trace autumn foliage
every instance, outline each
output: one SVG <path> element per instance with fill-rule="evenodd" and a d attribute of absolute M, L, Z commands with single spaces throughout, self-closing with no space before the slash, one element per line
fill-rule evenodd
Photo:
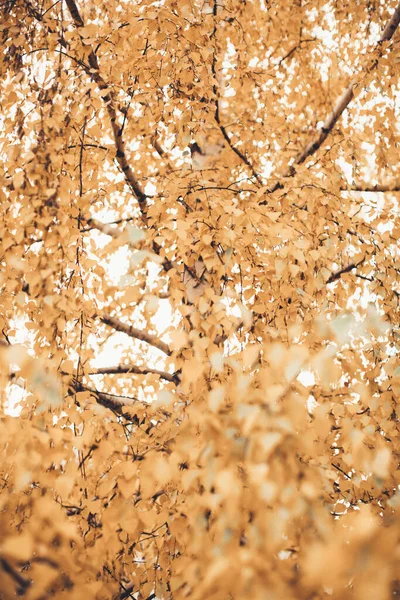
<path fill-rule="evenodd" d="M 400 467 L 399 258 L 400 36 L 400 5 L 394 1 L 290 0 L 6 0 L 1 3 L 0 300 L 1 417 L 0 426 L 0 599 L 135 600 L 386 600 L 400 593 Z"/>

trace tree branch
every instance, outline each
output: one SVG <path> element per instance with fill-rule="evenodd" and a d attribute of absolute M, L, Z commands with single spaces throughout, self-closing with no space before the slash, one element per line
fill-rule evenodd
<path fill-rule="evenodd" d="M 215 119 L 224 138 L 228 145 L 231 149 L 250 170 L 254 178 L 256 178 L 259 183 L 264 184 L 259 174 L 255 170 L 252 164 L 248 158 L 235 146 L 233 144 L 226 129 L 222 124 L 220 120 L 219 107 L 219 101 L 217 98 L 216 102 Z"/>
<path fill-rule="evenodd" d="M 353 98 L 354 98 L 354 91 L 355 82 L 351 82 L 338 99 L 333 110 L 326 119 L 320 131 L 312 141 L 308 144 L 305 147 L 296 157 L 294 163 L 297 164 L 301 164 L 307 158 L 316 152 L 321 146 L 326 139 L 336 123 Z"/>
<path fill-rule="evenodd" d="M 356 277 L 367 281 L 372 282 L 374 281 L 374 279 L 370 277 L 367 277 L 367 276 L 356 273 L 355 275 Z"/>
<path fill-rule="evenodd" d="M 23 595 L 31 585 L 32 581 L 21 576 L 19 572 L 11 564 L 8 560 L 1 556 L 0 561 L 0 565 L 1 569 L 5 571 L 13 580 L 18 587 L 17 592 L 19 596 Z"/>
<path fill-rule="evenodd" d="M 297 156 L 295 160 L 295 165 L 300 165 L 307 158 L 316 152 L 322 145 L 334 127 L 336 123 L 350 103 L 354 97 L 354 93 L 355 81 L 352 81 L 347 87 L 337 101 L 332 111 L 325 120 L 321 130 L 316 136 Z M 395 32 L 400 21 L 400 1 L 378 41 L 377 47 L 381 46 L 383 42 L 389 41 Z M 376 67 L 377 61 L 372 64 L 372 68 Z M 383 50 L 381 50 L 380 55 L 383 55 Z"/>
<path fill-rule="evenodd" d="M 69 395 L 74 395 L 80 392 L 89 392 L 95 399 L 97 403 L 111 410 L 118 415 L 122 416 L 128 420 L 132 420 L 132 415 L 126 413 L 123 409 L 124 406 L 131 406 L 140 402 L 137 398 L 102 392 L 85 385 L 73 378 L 70 382 L 68 388 Z"/>
<path fill-rule="evenodd" d="M 123 234 L 118 228 L 111 224 L 103 223 L 94 218 L 91 218 L 86 220 L 87 225 L 90 226 L 84 231 L 88 231 L 90 229 L 96 229 L 99 231 L 116 239 L 120 238 Z"/>
<path fill-rule="evenodd" d="M 116 159 L 125 177 L 126 182 L 134 194 L 138 201 L 143 220 L 147 223 L 147 196 L 144 192 L 139 182 L 136 178 L 128 161 L 126 156 L 125 145 L 122 135 L 122 131 L 117 122 L 117 116 L 114 99 L 111 91 L 108 85 L 100 74 L 100 69 L 97 57 L 92 49 L 88 57 L 90 68 L 88 69 L 86 64 L 82 66 L 91 79 L 96 82 L 101 91 L 107 91 L 107 93 L 102 95 L 111 124 L 116 151 Z M 84 23 L 81 17 L 75 0 L 65 0 L 72 19 L 77 29 L 83 27 Z"/>
<path fill-rule="evenodd" d="M 354 93 L 355 81 L 352 81 L 343 92 L 337 101 L 335 106 L 332 111 L 327 117 L 321 130 L 316 136 L 297 156 L 295 160 L 295 164 L 301 164 L 307 158 L 316 152 L 323 143 L 344 111 L 348 106 L 354 97 Z M 387 24 L 377 44 L 377 47 L 381 46 L 383 42 L 390 40 L 400 22 L 400 1 L 391 18 Z M 377 61 L 372 64 L 372 68 L 376 67 Z M 380 55 L 383 55 L 383 50 L 381 50 Z"/>
<path fill-rule="evenodd" d="M 120 365 L 113 367 L 106 367 L 98 368 L 90 370 L 87 374 L 90 375 L 121 374 L 134 374 L 143 375 L 152 374 L 157 375 L 161 378 L 167 381 L 177 384 L 180 382 L 178 375 L 174 374 L 167 373 L 167 372 L 147 367 L 141 367 L 131 364 L 126 365 Z"/>
<path fill-rule="evenodd" d="M 398 26 L 400 22 L 400 1 L 393 13 L 391 18 L 387 24 L 384 30 L 378 43 L 381 43 L 385 41 L 389 41 L 392 37 Z"/>
<path fill-rule="evenodd" d="M 164 161 L 166 169 L 165 170 L 166 173 L 169 174 L 173 173 L 174 171 L 173 165 L 171 163 L 168 155 L 159 142 L 156 136 L 157 136 L 157 132 L 152 136 L 151 141 L 153 147 L 156 151 L 160 158 Z"/>
<path fill-rule="evenodd" d="M 214 81 L 213 86 L 213 91 L 215 99 L 215 110 L 214 117 L 223 137 L 231 149 L 250 170 L 254 178 L 262 185 L 263 183 L 262 179 L 258 173 L 257 173 L 249 159 L 235 146 L 233 144 L 225 127 L 221 121 L 219 103 L 219 92 L 217 84 L 218 80 L 216 70 L 216 60 L 215 49 L 214 51 L 211 68 Z M 218 5 L 218 0 L 214 0 L 213 10 L 214 24 L 212 35 L 215 39 L 217 30 L 216 20 Z"/>
<path fill-rule="evenodd" d="M 333 464 L 335 463 L 331 463 L 332 467 L 339 471 L 340 472 L 349 480 L 351 480 L 351 477 L 338 465 Z"/>
<path fill-rule="evenodd" d="M 134 327 L 124 323 L 117 318 L 107 314 L 98 317 L 106 325 L 133 338 L 140 340 L 160 350 L 166 354 L 171 356 L 172 352 L 166 343 L 161 341 L 158 337 L 147 332 L 134 328 Z"/>
<path fill-rule="evenodd" d="M 116 150 L 116 159 L 125 177 L 126 182 L 136 197 L 138 201 L 143 221 L 147 223 L 147 196 L 135 176 L 128 162 L 125 150 L 125 146 L 122 134 L 122 128 L 117 125 L 117 115 L 113 95 L 108 85 L 102 77 L 100 73 L 100 69 L 97 57 L 92 49 L 88 58 L 89 66 L 82 63 L 83 68 L 91 79 L 96 82 L 101 91 L 106 91 L 106 94 L 102 94 L 102 98 L 105 104 L 111 124 Z M 71 16 L 77 29 L 84 26 L 83 18 L 82 20 L 75 0 L 66 0 L 67 5 Z M 117 237 L 119 233 L 91 218 L 88 223 L 95 224 L 99 230 L 113 237 Z M 162 265 L 166 273 L 174 267 L 173 263 L 164 256 Z M 160 255 L 161 249 L 160 245 L 153 241 L 152 247 L 155 254 Z M 163 152 L 163 151 L 158 143 L 155 150 Z M 195 277 L 196 284 L 200 283 Z"/>
<path fill-rule="evenodd" d="M 112 600 L 126 600 L 130 598 L 134 599 L 134 591 L 135 587 L 134 584 L 129 584 L 128 586 L 124 586 L 122 583 L 118 583 L 122 589 L 122 591 L 118 593 L 114 596 Z"/>
<path fill-rule="evenodd" d="M 357 263 L 352 263 L 338 271 L 332 274 L 331 275 L 326 282 L 328 284 L 333 282 L 339 279 L 342 275 L 351 271 L 356 268 L 361 264 L 363 263 L 365 259 L 363 259 Z"/>
<path fill-rule="evenodd" d="M 354 90 L 357 80 L 353 80 L 342 93 L 338 99 L 332 111 L 326 118 L 321 130 L 316 135 L 313 140 L 304 147 L 295 158 L 294 164 L 289 166 L 282 179 L 275 182 L 267 191 L 267 193 L 272 193 L 278 189 L 284 188 L 284 179 L 289 178 L 294 176 L 296 172 L 294 166 L 302 163 L 319 149 L 330 133 L 346 108 L 347 108 L 354 97 Z M 390 40 L 397 28 L 400 22 L 400 1 L 383 31 L 379 40 L 378 40 L 376 48 L 380 49 L 379 54 L 379 58 L 383 55 L 382 43 Z M 376 67 L 379 59 L 375 59 L 369 70 L 371 71 Z M 266 199 L 259 204 L 262 205 L 267 204 Z"/>
<path fill-rule="evenodd" d="M 392 184 L 377 184 L 373 185 L 365 184 L 354 184 L 346 186 L 341 186 L 341 191 L 348 192 L 366 192 L 370 193 L 385 192 L 400 192 L 400 183 L 394 183 Z"/>

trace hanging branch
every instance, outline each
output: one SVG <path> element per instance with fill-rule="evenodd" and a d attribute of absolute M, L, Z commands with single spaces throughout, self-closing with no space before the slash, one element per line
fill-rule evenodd
<path fill-rule="evenodd" d="M 132 169 L 129 164 L 126 154 L 122 128 L 117 125 L 117 114 L 113 95 L 108 85 L 101 75 L 98 60 L 95 52 L 91 49 L 88 59 L 89 64 L 76 59 L 72 56 L 68 56 L 80 65 L 91 79 L 96 82 L 100 90 L 108 92 L 101 95 L 110 119 L 116 151 L 116 159 L 125 177 L 125 180 L 137 199 L 144 223 L 147 224 L 147 196 L 135 176 Z M 90 217 L 87 221 L 88 225 L 112 237 L 117 238 L 120 234 L 119 230 Z M 72 19 L 77 29 L 84 27 L 84 22 L 80 14 L 75 0 L 66 0 L 67 5 Z M 178 266 L 165 257 L 162 257 L 162 266 L 165 272 L 174 268 L 179 271 Z M 162 246 L 153 240 L 152 247 L 154 253 L 161 256 Z M 202 283 L 187 265 L 184 265 L 186 271 L 191 273 L 195 285 Z M 161 157 L 164 151 L 158 143 L 153 140 L 153 145 Z M 65 42 L 60 41 L 61 45 L 65 47 Z"/>
<path fill-rule="evenodd" d="M 116 151 L 116 159 L 125 177 L 127 183 L 137 199 L 142 216 L 143 221 L 147 224 L 147 196 L 135 176 L 130 166 L 126 156 L 124 140 L 122 136 L 123 130 L 117 125 L 117 116 L 114 99 L 111 90 L 101 75 L 98 60 L 95 52 L 91 50 L 88 58 L 89 66 L 83 63 L 83 67 L 88 75 L 96 82 L 100 89 L 108 93 L 102 94 L 102 98 L 105 104 L 111 123 Z M 66 0 L 67 5 L 71 16 L 77 29 L 84 27 L 84 22 L 80 15 L 78 8 L 74 0 Z M 95 219 L 91 219 L 87 222 L 105 233 L 114 237 L 119 234 Z M 173 263 L 164 257 L 162 265 L 166 273 L 174 267 Z M 190 272 L 196 286 L 202 283 L 192 271 L 190 268 L 185 265 L 185 270 Z M 153 240 L 152 248 L 155 254 L 160 255 L 161 250 L 161 246 Z M 161 156 L 163 151 L 158 143 L 155 147 Z"/>
<path fill-rule="evenodd" d="M 166 343 L 161 341 L 158 337 L 147 332 L 134 328 L 134 327 L 124 323 L 117 318 L 107 314 L 100 316 L 100 320 L 106 325 L 133 338 L 140 340 L 160 350 L 166 354 L 171 356 L 172 352 Z"/>
<path fill-rule="evenodd" d="M 122 135 L 122 131 L 117 122 L 117 114 L 113 95 L 108 85 L 100 74 L 100 69 L 97 57 L 94 51 L 91 50 L 88 58 L 90 69 L 87 65 L 83 65 L 86 72 L 89 76 L 99 87 L 101 91 L 107 91 L 107 93 L 101 95 L 106 107 L 109 117 L 112 129 L 116 152 L 116 159 L 125 177 L 127 183 L 134 194 L 138 201 L 143 220 L 147 223 L 147 196 L 144 192 L 139 182 L 136 178 L 127 159 L 124 141 Z M 77 6 L 74 0 L 65 0 L 71 16 L 77 29 L 84 27 L 84 23 L 81 17 Z"/>

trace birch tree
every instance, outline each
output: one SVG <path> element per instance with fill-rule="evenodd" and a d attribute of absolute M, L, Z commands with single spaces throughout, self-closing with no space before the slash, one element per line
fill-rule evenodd
<path fill-rule="evenodd" d="M 0 255 L 1 387 L 0 598 L 54 599 L 279 600 L 384 600 L 400 593 L 399 422 L 400 367 L 399 362 L 399 117 L 400 5 L 395 2 L 330 0 L 179 0 L 152 1 L 6 0 L 1 4 L 1 50 Z"/>

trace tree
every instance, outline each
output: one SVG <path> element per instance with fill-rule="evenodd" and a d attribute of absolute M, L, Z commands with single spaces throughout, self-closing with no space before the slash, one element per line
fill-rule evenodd
<path fill-rule="evenodd" d="M 399 294 L 399 37 L 400 5 L 393 2 L 204 0 L 159 2 L 8 0 L 2 3 L 1 104 L 1 353 L 2 361 L 0 598 L 128 599 L 387 599 L 398 592 L 399 552 Z M 16 389 L 23 389 L 18 418 L 9 414 L 9 402 Z M 104 367 L 104 347 L 112 348 L 110 363 Z"/>

